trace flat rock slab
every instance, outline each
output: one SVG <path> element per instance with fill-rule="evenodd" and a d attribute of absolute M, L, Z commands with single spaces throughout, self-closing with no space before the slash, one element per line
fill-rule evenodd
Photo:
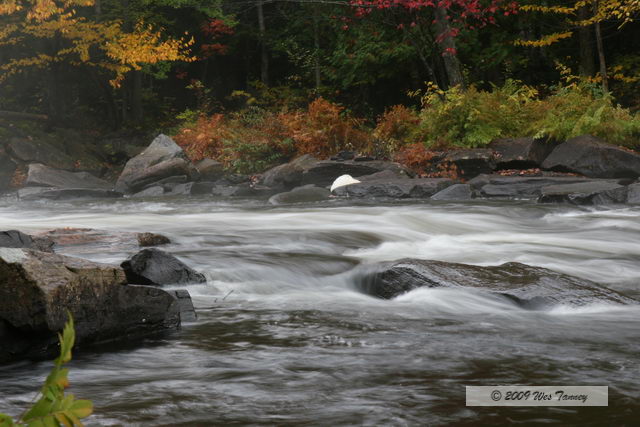
<path fill-rule="evenodd" d="M 17 195 L 18 199 L 26 201 L 43 200 L 62 200 L 85 199 L 120 198 L 123 194 L 112 190 L 83 188 L 66 188 L 44 187 L 28 187 L 18 190 Z"/>
<path fill-rule="evenodd" d="M 494 198 L 538 199 L 542 194 L 542 190 L 546 187 L 560 185 L 583 184 L 595 183 L 596 186 L 601 182 L 618 185 L 618 180 L 597 180 L 574 176 L 512 176 L 490 175 L 481 175 L 468 182 L 479 197 Z"/>
<path fill-rule="evenodd" d="M 442 190 L 452 185 L 457 183 L 457 181 L 445 178 L 425 178 L 423 179 L 372 180 L 344 186 L 336 188 L 333 193 L 338 196 L 360 198 L 409 198 L 422 199 L 430 197 Z"/>
<path fill-rule="evenodd" d="M 33 163 L 29 165 L 25 184 L 28 186 L 39 187 L 55 187 L 61 189 L 82 189 L 109 190 L 113 189 L 113 184 L 96 177 L 87 172 L 71 172 L 50 167 L 43 164 Z"/>
<path fill-rule="evenodd" d="M 638 304 L 637 301 L 595 283 L 546 269 L 513 262 L 497 266 L 486 267 L 437 261 L 412 259 L 405 259 L 393 262 L 381 263 L 372 267 L 361 276 L 356 285 L 364 293 L 384 299 L 390 299 L 419 287 L 438 288 L 467 288 L 486 292 L 505 297 L 526 309 L 538 309 L 556 305 L 581 306 L 588 304 L 599 303 Z"/>
<path fill-rule="evenodd" d="M 596 205 L 621 204 L 627 202 L 627 187 L 619 184 L 615 181 L 605 180 L 600 181 L 594 181 L 560 185 L 553 185 L 542 188 L 541 194 L 538 201 L 542 203 L 560 203 L 565 202 L 580 205 Z"/>
<path fill-rule="evenodd" d="M 447 201 L 460 201 L 471 200 L 474 196 L 471 186 L 468 184 L 454 184 L 440 191 L 432 196 L 431 197 L 432 200 Z"/>
<path fill-rule="evenodd" d="M 80 345 L 91 342 L 115 340 L 127 340 L 131 338 L 178 327 L 180 323 L 178 303 L 175 297 L 159 289 L 148 287 L 127 285 L 124 271 L 118 266 L 96 263 L 76 258 L 26 249 L 0 248 L 0 280 L 3 284 L 0 288 L 0 317 L 2 325 L 0 336 L 0 361 L 4 362 L 25 357 L 31 358 L 48 357 L 56 351 L 56 333 L 62 329 L 67 317 L 67 309 L 73 315 L 76 329 L 76 342 Z"/>

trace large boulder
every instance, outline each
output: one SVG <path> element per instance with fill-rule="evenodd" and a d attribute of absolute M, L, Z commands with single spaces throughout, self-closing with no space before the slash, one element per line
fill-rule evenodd
<path fill-rule="evenodd" d="M 339 187 L 334 189 L 333 193 L 338 196 L 360 198 L 405 198 L 426 199 L 457 182 L 446 178 L 425 178 L 423 179 L 403 179 L 362 181 L 364 182 Z"/>
<path fill-rule="evenodd" d="M 275 205 L 301 203 L 306 203 L 327 200 L 331 195 L 330 191 L 325 188 L 313 186 L 313 184 L 295 188 L 291 191 L 277 194 L 273 196 L 269 199 L 269 203 Z"/>
<path fill-rule="evenodd" d="M 530 137 L 522 138 L 505 138 L 492 141 L 487 147 L 494 152 L 497 169 L 526 169 L 539 167 L 557 144 L 545 139 L 537 139 Z"/>
<path fill-rule="evenodd" d="M 129 283 L 158 286 L 167 285 L 202 283 L 206 283 L 205 276 L 197 272 L 172 255 L 158 249 L 153 248 L 142 250 L 129 259 L 123 262 L 121 265 L 125 272 Z"/>
<path fill-rule="evenodd" d="M 302 180 L 302 175 L 306 169 L 317 163 L 318 159 L 308 154 L 306 154 L 295 159 L 288 163 L 277 166 L 265 172 L 262 177 L 262 184 L 268 187 L 288 190 L 293 188 L 299 186 Z"/>
<path fill-rule="evenodd" d="M 637 304 L 637 301 L 595 283 L 546 269 L 513 262 L 487 267 L 437 261 L 412 259 L 404 259 L 399 261 L 380 263 L 361 275 L 356 284 L 360 290 L 370 295 L 385 299 L 390 299 L 419 287 L 438 288 L 470 289 L 486 292 L 506 298 L 525 308 L 536 309 L 556 305 L 580 306 L 595 303 Z"/>
<path fill-rule="evenodd" d="M 590 181 L 588 182 L 548 186 L 543 188 L 538 201 L 542 203 L 546 203 L 563 202 L 580 205 L 604 205 L 625 203 L 627 200 L 627 187 L 619 184 L 614 180 L 602 180 L 598 181 Z"/>
<path fill-rule="evenodd" d="M 205 158 L 196 163 L 195 166 L 199 173 L 201 179 L 208 181 L 214 181 L 220 178 L 224 175 L 224 168 L 223 164 L 219 162 L 209 158 Z"/>
<path fill-rule="evenodd" d="M 468 184 L 454 184 L 440 191 L 432 196 L 431 197 L 432 200 L 445 201 L 463 201 L 472 199 L 474 196 L 471 186 Z"/>
<path fill-rule="evenodd" d="M 116 190 L 121 192 L 130 193 L 135 193 L 140 191 L 151 184 L 166 178 L 171 177 L 184 175 L 192 179 L 197 178 L 197 171 L 191 163 L 182 149 L 168 136 L 161 134 L 141 153 L 127 162 L 124 169 L 116 183 Z"/>
<path fill-rule="evenodd" d="M 33 249 L 46 252 L 53 252 L 54 241 L 46 237 L 42 236 L 36 237 L 28 235 L 17 230 L 9 230 L 5 231 L 0 231 L 0 247 L 9 248 L 20 248 Z"/>
<path fill-rule="evenodd" d="M 10 248 L 0 248 L 0 358 L 2 362 L 20 358 L 34 358 L 47 357 L 55 353 L 57 344 L 56 333 L 62 329 L 67 318 L 67 310 L 75 317 L 76 341 L 79 345 L 98 341 L 121 340 L 178 327 L 180 323 L 180 313 L 176 298 L 160 289 L 151 287 L 127 285 L 125 273 L 120 267 L 92 262 L 76 258 L 26 249 Z"/>
<path fill-rule="evenodd" d="M 43 164 L 35 163 L 31 163 L 28 168 L 26 183 L 27 186 L 40 187 L 52 187 L 62 189 L 89 189 L 110 190 L 114 187 L 111 183 L 96 177 L 87 172 L 71 172 L 50 167 Z"/>
<path fill-rule="evenodd" d="M 608 144 L 596 137 L 586 135 L 573 138 L 557 146 L 541 165 L 545 169 L 559 171 L 579 173 L 588 177 L 597 178 L 636 178 L 640 176 L 640 154 L 615 146 Z"/>
<path fill-rule="evenodd" d="M 14 137 L 8 142 L 8 147 L 14 158 L 24 163 L 39 163 L 54 167 L 61 169 L 71 170 L 75 169 L 75 161 L 68 155 L 59 149 L 44 141 L 32 140 Z"/>

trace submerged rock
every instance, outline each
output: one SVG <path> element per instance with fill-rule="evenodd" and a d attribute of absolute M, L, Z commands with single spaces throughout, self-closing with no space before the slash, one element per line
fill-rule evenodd
<path fill-rule="evenodd" d="M 180 323 L 180 315 L 176 298 L 160 289 L 151 287 L 127 285 L 124 271 L 118 266 L 96 263 L 76 258 L 26 249 L 10 248 L 0 248 L 0 359 L 0 363 L 21 358 L 39 358 L 52 356 L 57 350 L 57 334 L 62 328 L 67 318 L 67 309 L 73 315 L 76 329 L 76 342 L 80 345 L 97 341 L 127 340 L 131 338 L 178 327 Z"/>
<path fill-rule="evenodd" d="M 365 272 L 355 284 L 360 290 L 370 295 L 385 299 L 390 299 L 419 287 L 438 288 L 467 288 L 502 296 L 527 309 L 535 309 L 555 305 L 580 306 L 595 303 L 608 303 L 635 304 L 637 301 L 592 282 L 542 268 L 513 262 L 495 266 L 486 267 L 437 261 L 412 259 L 404 259 L 399 261 L 383 263 L 375 266 L 372 271 Z"/>
<path fill-rule="evenodd" d="M 121 266 L 126 274 L 127 280 L 130 283 L 156 286 L 195 283 L 206 283 L 205 276 L 197 272 L 172 255 L 158 249 L 153 248 L 142 250 L 128 260 L 124 261 Z"/>

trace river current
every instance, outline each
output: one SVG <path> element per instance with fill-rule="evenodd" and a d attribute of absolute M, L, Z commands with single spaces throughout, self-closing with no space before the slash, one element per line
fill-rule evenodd
<path fill-rule="evenodd" d="M 75 353 L 70 368 L 71 393 L 94 402 L 95 412 L 86 425 L 375 425 L 379 426 L 432 425 L 480 426 L 489 424 L 636 425 L 640 420 L 640 306 L 593 305 L 577 308 L 557 306 L 545 311 L 527 311 L 507 302 L 468 291 L 441 289 L 417 289 L 387 302 L 362 294 L 353 286 L 355 266 L 407 257 L 486 265 L 517 261 L 592 280 L 633 297 L 640 298 L 640 206 L 603 209 L 542 205 L 524 202 L 422 203 L 411 204 L 347 205 L 337 202 L 271 208 L 262 201 L 219 202 L 203 199 L 169 200 L 24 203 L 0 202 L 0 228 L 33 232 L 62 227 L 84 227 L 118 231 L 148 231 L 166 234 L 174 243 L 164 248 L 207 276 L 209 284 L 188 286 L 200 318 L 179 330 L 132 345 L 94 347 Z M 610 406 L 585 408 L 521 407 L 465 407 L 465 386 L 518 385 L 608 385 Z M 16 415 L 31 401 L 51 366 L 51 362 L 23 362 L 0 367 L 0 411 Z M 119 263 L 133 253 L 97 244 L 74 255 L 98 261 Z"/>

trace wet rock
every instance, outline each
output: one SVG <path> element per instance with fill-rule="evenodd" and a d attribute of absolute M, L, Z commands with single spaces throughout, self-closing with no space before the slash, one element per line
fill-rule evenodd
<path fill-rule="evenodd" d="M 158 180 L 145 186 L 145 189 L 158 186 L 162 187 L 166 189 L 169 185 L 176 184 L 187 183 L 190 178 L 186 175 L 178 175 L 176 176 L 172 176 Z"/>
<path fill-rule="evenodd" d="M 265 186 L 257 185 L 251 185 L 249 182 L 236 185 L 216 185 L 212 188 L 211 192 L 212 196 L 223 197 L 253 198 L 268 197 L 278 192 L 276 190 Z"/>
<path fill-rule="evenodd" d="M 538 200 L 540 203 L 562 203 L 562 202 L 580 205 L 604 205 L 625 203 L 627 200 L 627 188 L 619 184 L 614 180 L 601 180 L 570 184 L 549 186 L 542 188 L 541 195 Z"/>
<path fill-rule="evenodd" d="M 596 137 L 586 135 L 573 138 L 557 146 L 542 164 L 543 169 L 578 173 L 593 178 L 638 178 L 640 174 L 640 154 L 615 146 L 608 144 Z"/>
<path fill-rule="evenodd" d="M 209 158 L 205 158 L 196 163 L 195 166 L 198 171 L 200 175 L 200 179 L 210 181 L 214 181 L 220 178 L 224 175 L 224 169 L 223 164 L 219 162 Z"/>
<path fill-rule="evenodd" d="M 542 193 L 542 189 L 548 186 L 590 182 L 592 181 L 582 177 L 566 176 L 512 176 L 490 175 L 481 175 L 468 182 L 480 197 L 491 198 L 537 199 Z"/>
<path fill-rule="evenodd" d="M 53 252 L 54 243 L 51 239 L 44 237 L 33 237 L 17 230 L 9 230 L 7 231 L 0 231 L 0 247 L 33 249 L 45 252 Z"/>
<path fill-rule="evenodd" d="M 41 187 L 53 187 L 61 189 L 85 189 L 112 190 L 113 185 L 86 172 L 70 172 L 52 168 L 43 164 L 30 164 L 28 168 L 26 183 L 27 186 Z"/>
<path fill-rule="evenodd" d="M 76 343 L 81 346 L 88 343 L 115 340 L 129 341 L 136 337 L 178 327 L 180 323 L 178 304 L 173 296 L 157 288 L 127 285 L 124 271 L 120 267 L 92 262 L 76 258 L 26 249 L 0 248 L 0 307 L 0 361 L 5 362 L 16 359 L 49 357 L 57 352 L 57 334 L 63 327 L 69 310 L 74 317 L 76 332 Z"/>
<path fill-rule="evenodd" d="M 373 174 L 379 172 L 388 170 L 400 174 L 405 169 L 397 163 L 382 161 L 345 161 L 341 162 L 325 161 L 319 161 L 314 164 L 306 168 L 302 175 L 300 185 L 313 184 L 320 187 L 326 187 L 331 185 L 338 176 L 347 174 L 359 179 L 360 176 Z"/>
<path fill-rule="evenodd" d="M 331 194 L 330 191 L 325 188 L 317 187 L 313 185 L 305 185 L 307 186 L 297 187 L 288 192 L 280 193 L 273 196 L 269 199 L 269 203 L 275 205 L 299 203 L 306 203 L 327 200 Z"/>
<path fill-rule="evenodd" d="M 137 233 L 137 238 L 139 246 L 143 247 L 156 246 L 163 245 L 171 243 L 170 239 L 165 236 L 160 234 L 147 232 Z"/>
<path fill-rule="evenodd" d="M 640 183 L 635 183 L 630 185 L 626 188 L 628 189 L 627 196 L 627 203 L 632 204 L 640 204 Z"/>
<path fill-rule="evenodd" d="M 164 187 L 160 186 L 152 186 L 145 189 L 130 196 L 130 197 L 135 198 L 156 197 L 164 195 L 165 192 Z"/>
<path fill-rule="evenodd" d="M 471 149 L 467 150 L 458 150 L 447 153 L 441 163 L 455 166 L 460 177 L 464 179 L 470 179 L 476 177 L 477 175 L 491 173 L 496 167 L 497 163 L 492 149 Z"/>
<path fill-rule="evenodd" d="M 432 196 L 431 197 L 432 200 L 449 201 L 460 201 L 469 200 L 473 198 L 473 192 L 471 186 L 468 184 L 454 184 L 440 191 Z"/>
<path fill-rule="evenodd" d="M 370 295 L 385 299 L 390 299 L 419 287 L 438 288 L 467 288 L 504 297 L 526 309 L 537 309 L 559 304 L 573 306 L 579 306 L 595 303 L 637 304 L 637 301 L 592 282 L 538 267 L 512 262 L 497 266 L 486 267 L 427 260 L 405 259 L 399 261 L 382 263 L 374 267 L 372 271 L 365 272 L 356 284 L 360 290 Z"/>
<path fill-rule="evenodd" d="M 172 255 L 158 249 L 152 248 L 143 250 L 121 264 L 126 274 L 127 279 L 129 283 L 157 286 L 168 285 L 194 283 L 206 283 L 206 278 L 201 274 L 197 272 Z"/>
<path fill-rule="evenodd" d="M 285 189 L 289 190 L 301 185 L 302 175 L 307 168 L 318 162 L 318 159 L 308 154 L 297 158 L 288 163 L 277 166 L 265 172 L 262 177 L 262 184 L 268 187 Z"/>
<path fill-rule="evenodd" d="M 116 191 L 103 189 L 79 188 L 65 188 L 43 187 L 27 187 L 18 190 L 17 195 L 18 199 L 25 200 L 38 200 L 42 199 L 53 200 L 64 200 L 90 198 L 118 198 L 123 196 L 123 194 Z"/>
<path fill-rule="evenodd" d="M 457 182 L 453 180 L 444 178 L 426 178 L 424 179 L 406 179 L 365 181 L 357 184 L 353 184 L 336 188 L 333 193 L 338 196 L 346 197 L 365 198 L 415 198 L 417 199 L 428 198 L 451 185 Z"/>
<path fill-rule="evenodd" d="M 184 289 L 178 289 L 180 290 L 167 291 L 176 298 L 180 314 L 180 318 L 181 322 L 193 322 L 197 320 L 197 314 L 194 307 L 191 297 L 188 291 Z"/>
<path fill-rule="evenodd" d="M 557 144 L 545 139 L 535 139 L 531 137 L 523 138 L 510 138 L 498 139 L 490 143 L 487 148 L 493 151 L 495 157 L 497 169 L 521 169 L 538 168 L 552 151 Z"/>
<path fill-rule="evenodd" d="M 191 179 L 197 178 L 198 173 L 183 151 L 170 137 L 161 134 L 141 153 L 128 161 L 116 184 L 116 189 L 121 192 L 134 193 L 141 191 L 148 185 L 163 179 L 175 176 L 187 176 Z"/>

